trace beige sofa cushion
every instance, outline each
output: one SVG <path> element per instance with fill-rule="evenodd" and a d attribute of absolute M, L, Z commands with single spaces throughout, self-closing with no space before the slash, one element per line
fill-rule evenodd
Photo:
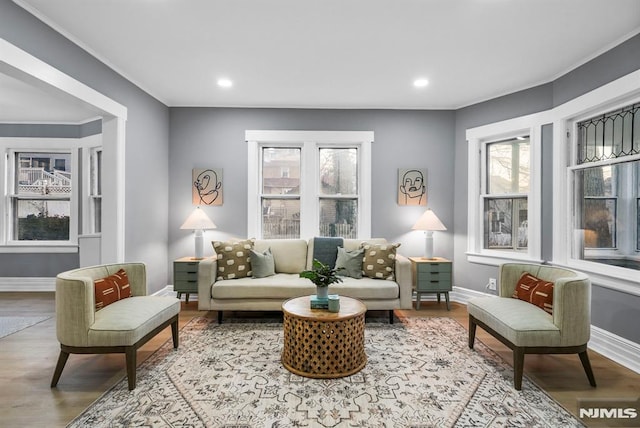
<path fill-rule="evenodd" d="M 119 301 L 104 308 L 95 314 L 95 321 L 89 328 L 87 346 L 128 346 L 136 343 L 159 325 L 176 315 L 180 312 L 181 304 L 179 300 L 171 297 L 153 296 L 134 296 Z"/>
<path fill-rule="evenodd" d="M 546 347 L 562 345 L 560 330 L 553 322 L 553 317 L 538 307 L 522 300 L 506 297 L 477 297 L 469 300 L 467 304 L 468 313 L 477 319 L 491 327 L 498 333 L 517 346 L 542 346 Z"/>
<path fill-rule="evenodd" d="M 315 294 L 316 288 L 311 282 L 294 274 L 278 274 L 265 278 L 244 278 L 233 280 L 227 280 L 217 281 L 212 287 L 212 298 L 217 299 L 284 299 L 306 295 Z M 369 278 L 356 279 L 343 276 L 343 283 L 333 284 L 329 287 L 329 293 L 367 300 L 384 299 L 395 299 L 399 297 L 399 290 L 397 284 L 391 281 L 382 281 Z"/>
<path fill-rule="evenodd" d="M 263 252 L 270 248 L 274 258 L 276 273 L 299 273 L 305 270 L 305 266 L 307 255 L 307 241 L 300 239 L 271 239 L 267 240 L 255 240 L 254 249 L 259 252 Z"/>

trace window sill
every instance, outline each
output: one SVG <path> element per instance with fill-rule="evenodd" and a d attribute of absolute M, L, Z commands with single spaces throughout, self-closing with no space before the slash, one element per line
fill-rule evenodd
<path fill-rule="evenodd" d="M 471 263 L 475 263 L 494 266 L 498 266 L 505 263 L 521 262 L 524 263 L 543 263 L 543 260 L 531 257 L 527 254 L 509 253 L 481 253 L 467 252 L 467 261 Z"/>
<path fill-rule="evenodd" d="M 0 254 L 15 253 L 78 253 L 78 246 L 75 244 L 43 244 L 16 244 L 0 245 Z"/>
<path fill-rule="evenodd" d="M 597 263 L 593 263 L 580 260 L 571 260 L 567 263 L 553 263 L 553 265 L 564 267 L 582 272 L 586 274 L 590 277 L 592 284 L 633 295 L 640 296 L 640 283 L 638 271 L 614 266 L 609 266 Z"/>

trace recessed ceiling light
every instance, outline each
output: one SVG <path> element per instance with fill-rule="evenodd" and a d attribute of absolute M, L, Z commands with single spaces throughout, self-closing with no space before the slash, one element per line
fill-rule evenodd
<path fill-rule="evenodd" d="M 218 86 L 225 88 L 228 88 L 233 86 L 233 82 L 229 79 L 225 78 L 219 78 L 217 82 Z"/>
<path fill-rule="evenodd" d="M 418 78 L 420 79 L 416 79 L 413 83 L 414 86 L 418 88 L 422 88 L 426 87 L 429 83 L 429 82 L 427 79 L 423 78 Z"/>

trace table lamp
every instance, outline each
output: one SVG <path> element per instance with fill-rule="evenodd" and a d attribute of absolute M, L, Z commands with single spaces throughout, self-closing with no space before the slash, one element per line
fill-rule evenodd
<path fill-rule="evenodd" d="M 417 221 L 412 228 L 414 230 L 421 230 L 425 231 L 425 259 L 433 259 L 433 231 L 442 231 L 447 230 L 446 228 L 431 209 L 427 209 L 423 215 Z"/>
<path fill-rule="evenodd" d="M 208 229 L 214 229 L 217 227 L 202 209 L 198 206 L 190 215 L 179 229 L 187 229 L 195 231 L 195 259 L 203 259 L 203 230 Z"/>

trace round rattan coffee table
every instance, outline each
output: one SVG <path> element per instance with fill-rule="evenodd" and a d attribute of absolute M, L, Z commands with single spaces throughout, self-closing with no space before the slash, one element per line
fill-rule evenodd
<path fill-rule="evenodd" d="M 340 296 L 340 311 L 336 313 L 323 309 L 310 309 L 310 295 L 286 300 L 282 306 L 284 317 L 284 343 L 282 355 L 282 363 L 285 368 L 297 375 L 313 378 L 336 378 L 348 376 L 358 372 L 365 366 L 367 360 L 364 347 L 365 306 L 361 301 L 347 297 Z"/>

